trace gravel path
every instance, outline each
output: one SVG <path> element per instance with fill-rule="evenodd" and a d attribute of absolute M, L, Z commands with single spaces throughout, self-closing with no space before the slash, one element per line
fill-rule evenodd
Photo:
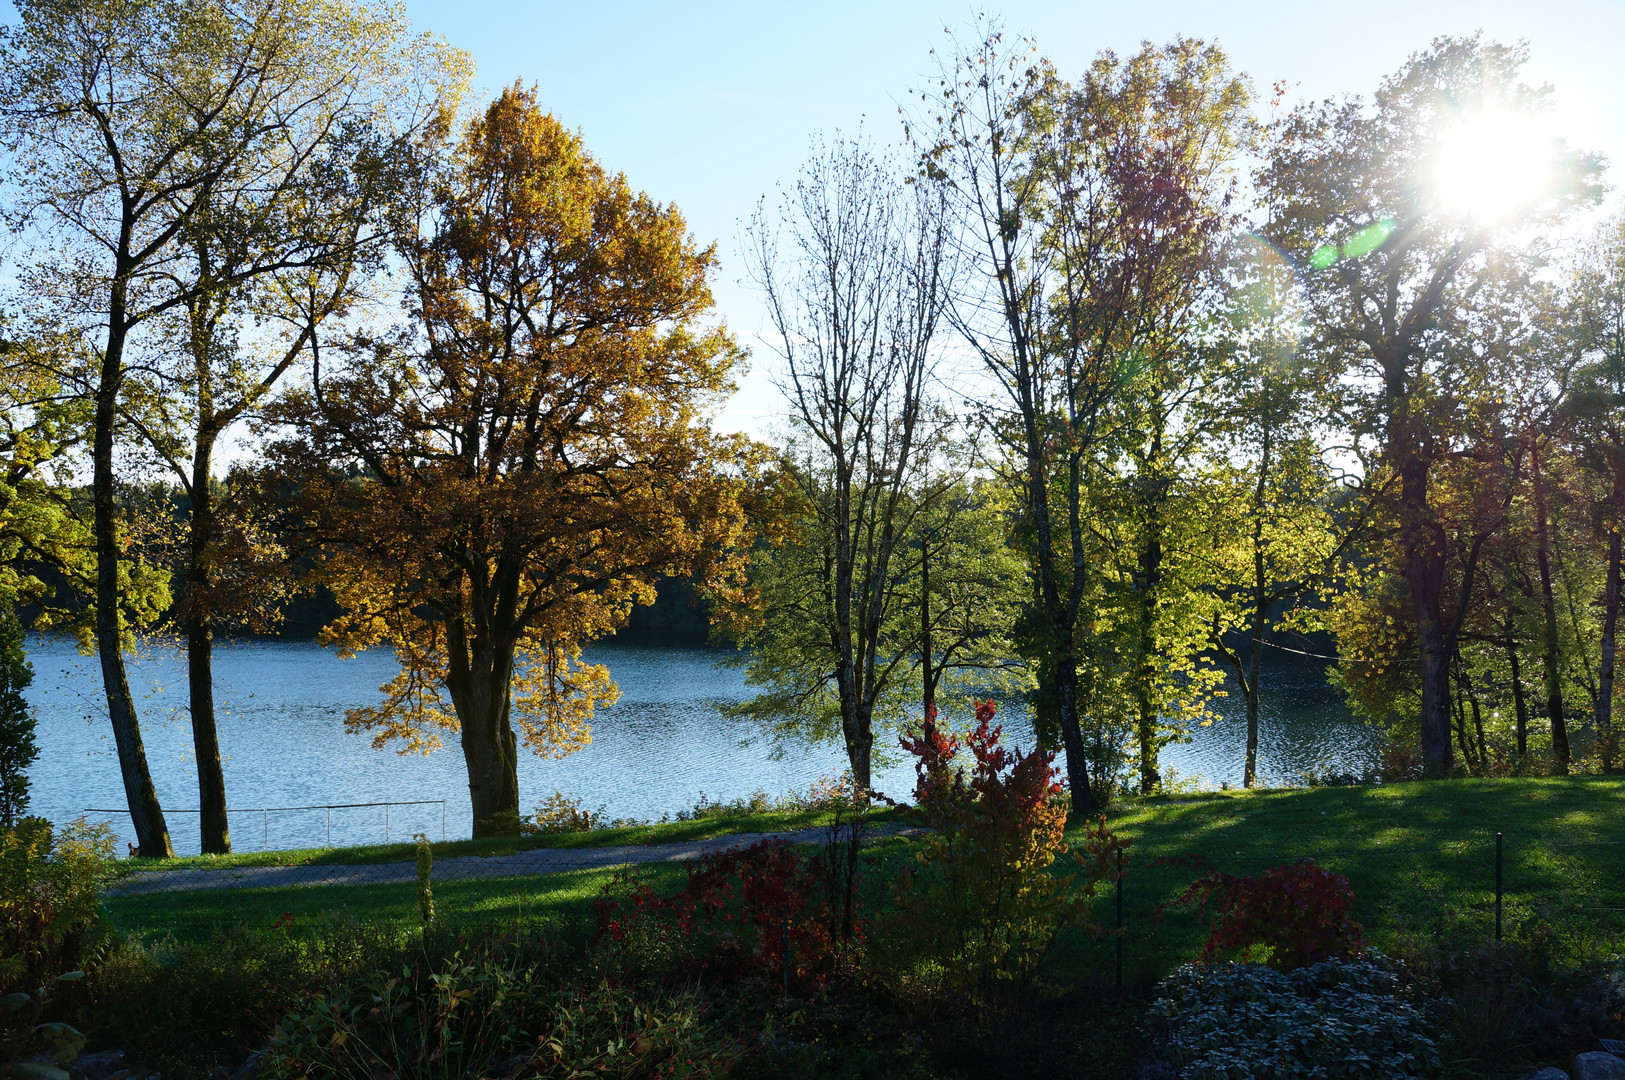
<path fill-rule="evenodd" d="M 822 843 L 826 834 L 824 827 L 784 832 L 735 834 L 708 839 L 653 845 L 560 849 L 536 848 L 503 855 L 436 858 L 431 875 L 433 882 L 526 876 L 601 869 L 641 863 L 694 861 L 713 853 L 772 839 L 784 839 L 794 843 Z M 128 896 L 184 890 L 399 883 L 416 881 L 415 862 L 352 865 L 326 865 L 254 866 L 219 869 L 185 869 L 135 872 L 106 891 L 110 896 Z M 902 826 L 880 826 L 870 831 L 872 837 L 922 834 L 924 829 Z"/>

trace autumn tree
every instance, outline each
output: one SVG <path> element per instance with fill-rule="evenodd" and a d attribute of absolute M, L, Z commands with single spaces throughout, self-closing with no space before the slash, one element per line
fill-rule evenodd
<path fill-rule="evenodd" d="M 1421 750 L 1429 775 L 1443 775 L 1451 765 L 1449 661 L 1458 643 L 1456 624 L 1447 615 L 1451 538 L 1433 499 L 1436 470 L 1462 450 L 1464 408 L 1454 394 L 1463 354 L 1445 350 L 1445 316 L 1474 292 L 1493 255 L 1520 257 L 1507 227 L 1514 217 L 1529 229 L 1554 221 L 1568 208 L 1594 198 L 1597 161 L 1538 138 L 1511 139 L 1545 108 L 1550 89 L 1526 85 L 1518 76 L 1526 50 L 1473 39 L 1440 38 L 1383 82 L 1369 103 L 1357 97 L 1304 105 L 1273 124 L 1268 160 L 1256 179 L 1268 209 L 1267 236 L 1308 272 L 1304 280 L 1309 347 L 1335 360 L 1351 402 L 1351 438 L 1367 452 L 1369 496 L 1393 499 L 1399 557 L 1415 630 Z M 1505 146 L 1529 157 L 1517 175 L 1535 177 L 1550 164 L 1542 182 L 1514 192 L 1484 185 L 1485 175 L 1510 163 Z M 1479 199 L 1484 190 L 1507 198 Z"/>
<path fill-rule="evenodd" d="M 750 707 L 765 718 L 788 720 L 815 713 L 829 694 L 858 790 L 870 788 L 876 711 L 914 668 L 915 637 L 897 628 L 910 609 L 906 558 L 918 539 L 917 522 L 945 500 L 951 480 L 939 467 L 949 420 L 933 396 L 938 335 L 947 287 L 944 262 L 945 226 L 936 192 L 924 185 L 907 185 L 863 143 L 839 139 L 815 151 L 775 219 L 760 208 L 748 230 L 751 273 L 764 295 L 783 364 L 781 386 L 789 403 L 789 435 L 784 474 L 792 480 L 801 514 L 796 535 L 767 571 L 774 585 L 768 620 L 745 639 L 755 650 L 750 679 L 773 687 Z M 788 235 L 788 252 L 779 251 L 780 233 Z"/>
<path fill-rule="evenodd" d="M 616 698 L 607 670 L 580 661 L 581 645 L 622 626 L 633 603 L 651 603 L 659 576 L 686 573 L 713 590 L 734 588 L 740 555 L 742 439 L 711 433 L 702 412 L 725 393 L 738 350 L 724 329 L 707 326 L 713 251 L 695 246 L 677 209 L 658 204 L 600 166 L 575 136 L 539 107 L 534 92 L 514 86 L 467 126 L 450 157 L 429 177 L 418 229 L 402 233 L 396 250 L 408 275 L 410 325 L 400 333 L 331 344 L 315 334 L 313 382 L 278 413 L 297 426 L 273 451 L 278 472 L 300 478 L 299 500 L 325 547 L 321 573 L 346 611 L 322 636 L 346 654 L 387 641 L 403 668 L 377 705 L 349 712 L 347 726 L 425 752 L 447 731 L 461 736 L 477 837 L 518 829 L 517 744 L 544 756 L 562 756 L 587 743 L 593 709 Z"/>
<path fill-rule="evenodd" d="M 996 390 L 991 418 L 1021 495 L 1024 533 L 1037 589 L 1027 637 L 1039 663 L 1039 726 L 1064 746 L 1074 806 L 1084 814 L 1094 806 L 1078 700 L 1078 632 L 1093 585 L 1086 522 L 1096 466 L 1114 432 L 1112 410 L 1134 380 L 1178 354 L 1200 299 L 1215 280 L 1217 245 L 1229 223 L 1230 163 L 1244 133 L 1250 93 L 1217 48 L 1187 38 L 1125 58 L 1103 53 L 1076 86 L 1068 86 L 1028 45 L 1007 43 L 999 29 L 985 26 L 943 66 L 936 88 L 922 95 L 925 113 L 913 127 L 926 175 L 943 185 L 959 229 L 967 275 L 949 310 L 956 327 L 978 355 Z"/>

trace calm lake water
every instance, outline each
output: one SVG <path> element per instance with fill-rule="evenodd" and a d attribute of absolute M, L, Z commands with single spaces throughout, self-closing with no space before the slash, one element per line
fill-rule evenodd
<path fill-rule="evenodd" d="M 386 801 L 445 800 L 442 806 L 402 806 L 380 809 L 317 811 L 231 814 L 234 845 L 240 850 L 307 846 L 325 842 L 364 843 L 425 832 L 434 839 L 467 837 L 471 828 L 466 778 L 455 736 L 427 757 L 374 750 L 368 737 L 343 731 L 344 709 L 378 700 L 377 689 L 397 671 L 390 650 L 376 650 L 346 662 L 311 642 L 265 640 L 221 644 L 216 651 L 217 704 L 228 796 L 233 810 Z M 741 671 L 721 665 L 719 652 L 680 648 L 600 647 L 587 652 L 588 660 L 606 664 L 622 690 L 621 700 L 594 721 L 592 745 L 562 761 L 544 761 L 521 754 L 519 773 L 522 810 L 557 790 L 613 817 L 657 818 L 693 806 L 702 793 L 713 801 L 805 790 L 814 779 L 841 771 L 845 755 L 834 745 L 800 746 L 779 754 L 750 728 L 722 716 L 719 705 L 749 697 Z M 36 676 L 28 695 L 37 712 L 40 756 L 32 771 L 32 811 L 64 822 L 86 809 L 126 806 L 96 663 L 65 638 L 30 636 L 29 654 Z M 1359 770 L 1374 757 L 1374 733 L 1349 715 L 1316 666 L 1286 665 L 1267 682 L 1261 729 L 1261 771 L 1268 782 L 1287 782 L 1304 771 Z M 178 854 L 197 853 L 196 792 L 196 777 L 186 710 L 185 668 L 182 653 L 159 647 L 130 663 L 146 751 Z M 1234 696 L 1219 702 L 1223 717 L 1164 753 L 1164 765 L 1207 786 L 1240 785 L 1245 739 L 1242 702 Z M 912 770 L 900 761 L 877 771 L 876 787 L 903 796 L 912 789 Z M 1030 746 L 1031 723 L 1015 708 L 1002 714 L 1007 738 Z M 123 813 L 90 814 L 113 825 L 123 844 L 133 836 Z"/>

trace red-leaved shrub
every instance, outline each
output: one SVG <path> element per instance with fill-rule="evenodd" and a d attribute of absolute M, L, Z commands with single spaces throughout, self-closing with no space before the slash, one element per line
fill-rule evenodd
<path fill-rule="evenodd" d="M 1209 869 L 1169 904 L 1176 907 L 1194 906 L 1203 913 L 1211 902 L 1217 911 L 1201 956 L 1204 962 L 1239 950 L 1247 959 L 1261 959 L 1278 968 L 1293 969 L 1329 959 L 1353 957 L 1364 949 L 1361 925 L 1348 917 L 1354 896 L 1347 879 L 1303 859 L 1289 865 L 1271 868 L 1256 877 L 1237 877 Z"/>
<path fill-rule="evenodd" d="M 833 975 L 850 950 L 840 947 L 837 918 L 830 909 L 827 876 L 820 857 L 804 858 L 784 839 L 772 839 L 710 855 L 689 870 L 685 887 L 674 895 L 662 895 L 630 872 L 615 877 L 595 904 L 597 923 L 595 941 L 620 946 L 634 965 L 689 967 L 697 973 L 727 978 L 783 978 L 788 960 L 789 974 L 798 985 L 821 985 Z M 610 895 L 628 889 L 624 900 Z"/>

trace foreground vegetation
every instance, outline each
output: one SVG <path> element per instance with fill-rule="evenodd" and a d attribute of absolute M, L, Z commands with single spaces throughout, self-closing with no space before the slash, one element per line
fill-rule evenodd
<path fill-rule="evenodd" d="M 527 1058 L 531 1076 L 571 1075 L 566 1066 L 619 1075 L 851 1076 L 1126 1075 L 1163 1053 L 1192 1055 L 1179 1076 L 1209 1076 L 1196 1054 L 1246 1056 L 1241 1029 L 1206 1043 L 1192 1001 L 1229 1000 L 1225 1020 L 1319 1017 L 1332 999 L 1368 1011 L 1399 1076 L 1516 1076 L 1619 1035 L 1625 1002 L 1625 846 L 1608 839 L 1625 806 L 1625 781 L 1605 777 L 1472 780 L 1130 799 L 1110 823 L 1070 822 L 1064 841 L 1084 862 L 1054 855 L 1058 801 L 1027 798 L 1051 783 L 1013 757 L 998 765 L 995 744 L 968 775 L 996 780 L 987 796 L 957 780 L 915 809 L 936 827 L 931 836 L 874 838 L 861 844 L 853 937 L 842 939 L 835 882 L 851 835 L 795 852 L 767 845 L 694 864 L 434 884 L 430 911 L 412 884 L 195 891 L 107 898 L 55 960 L 83 966 L 87 978 L 57 987 L 53 1008 L 87 1028 L 93 1046 L 113 1045 L 175 1077 L 201 1076 L 273 1041 L 276 1075 L 371 1075 L 337 1051 L 352 1043 L 410 1057 L 433 1029 L 459 1041 L 442 1066 L 419 1062 L 399 1075 L 488 1075 L 542 1037 L 554 1061 Z M 1203 955 L 1216 913 L 1176 902 L 1208 870 L 1248 878 L 1301 857 L 1348 880 L 1353 902 L 1339 948 L 1369 948 L 1370 965 L 1338 972 L 1216 966 L 1208 975 L 1180 967 Z M 1123 840 L 1123 984 L 1117 984 L 1111 866 Z M 1264 935 L 1314 960 L 1329 940 L 1282 925 Z M 1494 941 L 1495 832 L 1504 833 L 1504 936 Z M 1303 1041 L 1327 1052 L 1350 1034 L 1336 1025 Z M 350 863 L 403 852 L 375 849 L 330 856 Z M 931 760 L 921 739 L 923 791 L 930 793 Z M 554 838 L 579 844 L 614 837 L 610 832 Z M 984 827 L 1010 812 L 1020 819 L 1014 829 Z M 780 828 L 784 814 L 736 823 Z M 20 865 L 9 848 L 1 862 L 12 881 Z M 39 961 L 10 945 L 6 964 Z M 958 905 L 948 880 L 976 902 Z M 693 824 L 654 827 L 675 837 Z"/>

